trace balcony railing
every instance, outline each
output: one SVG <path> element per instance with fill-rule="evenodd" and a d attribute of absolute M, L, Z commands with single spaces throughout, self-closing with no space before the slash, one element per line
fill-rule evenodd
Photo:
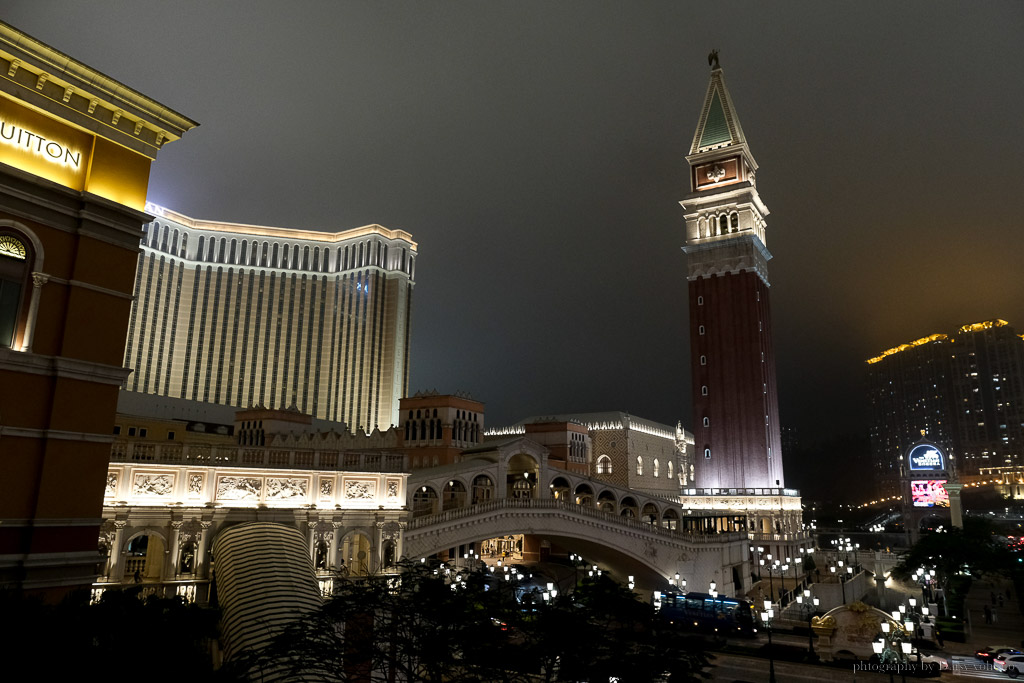
<path fill-rule="evenodd" d="M 682 495 L 685 496 L 774 496 L 799 497 L 800 493 L 797 489 L 785 488 L 691 488 L 683 490 Z"/>
<path fill-rule="evenodd" d="M 556 510 L 601 520 L 607 524 L 666 537 L 690 543 L 721 543 L 746 539 L 746 534 L 741 532 L 699 533 L 667 528 L 661 525 L 648 523 L 636 518 L 629 518 L 592 507 L 548 498 L 511 498 L 487 501 L 464 507 L 452 509 L 436 514 L 412 519 L 409 523 L 408 531 L 476 516 L 483 513 L 514 509 Z M 681 520 L 670 520 L 679 524 Z"/>
<path fill-rule="evenodd" d="M 199 464 L 207 466 L 227 467 L 354 471 L 361 472 L 408 472 L 405 455 L 399 453 L 379 452 L 349 452 L 281 449 L 210 445 L 206 444 L 152 443 L 119 440 L 112 444 L 110 461 L 119 463 L 138 462 L 169 464 Z"/>

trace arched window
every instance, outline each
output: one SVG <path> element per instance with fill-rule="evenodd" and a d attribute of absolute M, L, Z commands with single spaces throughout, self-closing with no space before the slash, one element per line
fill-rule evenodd
<path fill-rule="evenodd" d="M 641 456 L 637 456 L 636 461 L 636 475 L 643 475 L 643 461 Z"/>
<path fill-rule="evenodd" d="M 612 474 L 612 462 L 609 456 L 605 454 L 599 455 L 596 465 L 596 474 Z"/>
<path fill-rule="evenodd" d="M 660 465 L 659 461 L 656 457 L 653 462 L 653 477 L 658 478 L 660 471 Z"/>
<path fill-rule="evenodd" d="M 309 261 L 310 251 L 308 245 L 303 248 L 303 254 L 301 267 L 304 271 L 309 269 Z"/>
<path fill-rule="evenodd" d="M 329 272 L 330 260 L 330 247 L 325 247 L 324 249 L 322 265 L 321 268 L 321 272 Z"/>
<path fill-rule="evenodd" d="M 705 334 L 705 327 L 704 325 L 700 325 L 698 329 L 698 331 L 700 336 L 704 336 Z"/>
<path fill-rule="evenodd" d="M 705 428 L 709 427 L 709 418 L 705 416 L 702 423 Z"/>
<path fill-rule="evenodd" d="M 262 246 L 261 259 L 260 267 L 268 267 L 269 246 L 269 242 L 264 242 Z"/>
<path fill-rule="evenodd" d="M 704 450 L 704 455 L 705 459 L 710 459 L 711 457 L 711 449 L 706 447 Z"/>
<path fill-rule="evenodd" d="M 704 384 L 701 388 L 701 395 L 704 396 L 708 396 L 708 387 Z"/>
<path fill-rule="evenodd" d="M 312 269 L 314 271 L 319 271 L 319 266 L 320 250 L 318 246 L 314 248 L 313 254 Z"/>
<path fill-rule="evenodd" d="M 707 364 L 707 360 L 705 355 L 701 355 L 700 358 L 700 365 L 702 366 L 706 366 Z"/>
<path fill-rule="evenodd" d="M 667 466 L 667 478 L 670 479 L 673 477 L 673 465 L 672 461 L 668 461 Z"/>
<path fill-rule="evenodd" d="M 704 298 L 702 295 L 697 297 L 697 304 L 702 306 L 704 303 Z"/>
<path fill-rule="evenodd" d="M 728 231 L 728 217 L 726 214 L 722 214 L 719 218 L 719 234 L 726 234 Z"/>
<path fill-rule="evenodd" d="M 28 290 L 29 261 L 30 253 L 27 242 L 12 234 L 0 234 L 0 347 L 9 349 L 13 346 L 25 295 Z"/>
<path fill-rule="evenodd" d="M 738 214 L 734 212 L 732 213 L 730 218 L 732 231 L 734 232 L 738 230 L 739 225 Z"/>
<path fill-rule="evenodd" d="M 187 243 L 188 233 L 182 231 L 181 247 L 180 254 L 179 254 L 181 258 L 187 258 Z"/>

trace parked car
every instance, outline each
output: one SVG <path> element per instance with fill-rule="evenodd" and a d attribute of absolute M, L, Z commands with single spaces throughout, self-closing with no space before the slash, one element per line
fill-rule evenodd
<path fill-rule="evenodd" d="M 998 655 L 992 662 L 994 670 L 1007 673 L 1010 678 L 1017 678 L 1024 669 L 1024 653 L 1017 652 L 1013 653 L 1007 653 Z"/>

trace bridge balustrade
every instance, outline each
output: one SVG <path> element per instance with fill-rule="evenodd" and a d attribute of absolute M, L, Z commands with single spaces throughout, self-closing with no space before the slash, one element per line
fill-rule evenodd
<path fill-rule="evenodd" d="M 511 509 L 558 510 L 603 521 L 610 524 L 627 527 L 634 530 L 681 540 L 691 543 L 719 543 L 744 539 L 746 534 L 735 532 L 723 532 L 711 534 L 690 533 L 603 511 L 597 508 L 554 499 L 521 499 L 509 498 L 493 500 L 465 507 L 447 510 L 437 514 L 415 518 L 409 521 L 407 532 L 440 524 L 444 524 L 491 512 Z"/>

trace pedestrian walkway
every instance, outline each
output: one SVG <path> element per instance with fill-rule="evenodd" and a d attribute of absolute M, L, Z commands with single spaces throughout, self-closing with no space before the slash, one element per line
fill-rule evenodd
<path fill-rule="evenodd" d="M 950 654 L 961 654 L 973 656 L 976 650 L 990 646 L 1022 646 L 1024 638 L 1024 616 L 1020 612 L 1018 597 L 1011 581 L 1001 577 L 994 577 L 974 581 L 965 600 L 966 642 L 962 643 L 946 641 L 944 650 Z M 993 624 L 986 623 L 985 614 L 985 606 L 994 611 Z M 999 606 L 999 596 L 1003 596 L 1002 606 Z M 993 594 L 997 598 L 993 607 Z M 1006 598 L 1008 589 L 1010 598 Z"/>

